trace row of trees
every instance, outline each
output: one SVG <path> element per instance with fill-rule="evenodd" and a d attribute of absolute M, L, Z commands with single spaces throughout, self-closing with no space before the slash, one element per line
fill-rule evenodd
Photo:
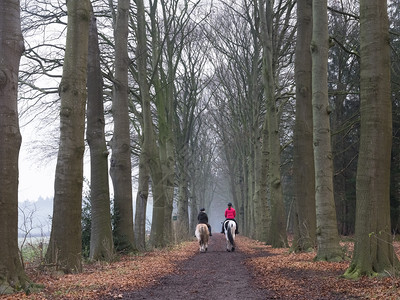
<path fill-rule="evenodd" d="M 81 218 L 85 122 L 91 162 L 91 230 L 90 259 L 107 259 L 116 251 L 144 250 L 146 246 L 146 209 L 150 194 L 153 202 L 150 242 L 151 247 L 162 247 L 173 241 L 173 227 L 183 240 L 189 238 L 194 230 L 198 206 L 210 208 L 213 193 L 227 193 L 237 209 L 242 233 L 277 247 L 288 247 L 287 218 L 294 232 L 293 251 L 306 251 L 317 246 L 317 260 L 340 260 L 343 256 L 339 244 L 338 223 L 340 233 L 355 233 L 356 245 L 352 264 L 346 274 L 350 277 L 379 273 L 398 264 L 390 239 L 389 169 L 397 175 L 397 154 L 392 148 L 391 92 L 396 95 L 398 85 L 390 85 L 390 36 L 395 51 L 396 35 L 389 36 L 388 4 L 374 0 L 362 0 L 358 5 L 350 1 L 332 1 L 329 8 L 326 0 L 271 1 L 267 0 L 219 1 L 213 4 L 191 1 L 68 0 L 67 6 L 57 1 L 21 1 L 22 20 L 19 15 L 20 0 L 7 0 L 0 8 L 0 20 L 12 19 L 1 25 L 0 79 L 2 117 L 0 121 L 1 155 L 1 202 L 4 225 L 0 231 L 5 244 L 0 247 L 3 291 L 28 283 L 17 255 L 17 229 L 18 151 L 20 143 L 17 108 L 17 76 L 25 38 L 25 50 L 20 72 L 19 105 L 25 118 L 38 119 L 44 110 L 46 116 L 59 114 L 60 119 L 52 228 L 46 260 L 66 272 L 79 272 L 81 268 Z M 108 172 L 113 184 L 113 224 L 111 224 Z M 399 196 L 393 180 L 392 209 L 397 209 Z M 174 208 L 177 214 L 176 226 L 171 226 Z M 137 184 L 136 202 L 131 191 L 133 184 Z M 137 206 L 133 220 L 133 202 Z M 392 58 L 394 68 L 399 60 Z M 108 161 L 108 147 L 112 154 Z"/>

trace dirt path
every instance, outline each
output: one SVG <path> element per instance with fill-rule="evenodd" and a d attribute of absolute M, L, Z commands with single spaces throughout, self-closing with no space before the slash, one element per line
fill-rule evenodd
<path fill-rule="evenodd" d="M 224 234 L 215 233 L 211 238 L 207 253 L 199 253 L 181 264 L 178 274 L 172 274 L 162 278 L 156 285 L 142 289 L 120 294 L 121 299 L 150 299 L 154 300 L 165 299 L 252 299 L 273 299 L 268 297 L 268 291 L 259 289 L 252 284 L 253 281 L 250 273 L 243 263 L 246 256 L 240 249 L 240 244 L 237 248 L 235 252 L 227 252 L 226 250 Z"/>

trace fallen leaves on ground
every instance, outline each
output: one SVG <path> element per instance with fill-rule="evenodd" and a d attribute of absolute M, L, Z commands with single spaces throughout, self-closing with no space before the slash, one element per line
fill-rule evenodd
<path fill-rule="evenodd" d="M 348 280 L 340 277 L 349 266 L 349 261 L 336 263 L 326 262 L 313 262 L 316 253 L 289 253 L 288 249 L 274 249 L 260 242 L 241 236 L 237 236 L 237 250 L 246 253 L 248 257 L 244 263 L 254 275 L 254 283 L 259 287 L 267 289 L 275 294 L 276 299 L 400 299 L 400 278 L 391 276 L 383 278 L 362 278 L 358 280 Z M 179 272 L 178 263 L 189 258 L 198 253 L 198 245 L 196 241 L 191 241 L 172 248 L 152 251 L 133 256 L 123 256 L 118 261 L 111 263 L 95 263 L 85 265 L 83 273 L 70 275 L 59 275 L 37 272 L 33 269 L 26 270 L 28 274 L 35 283 L 46 285 L 44 289 L 29 296 L 21 293 L 8 296 L 2 296 L 0 299 L 31 299 L 35 300 L 44 299 L 100 299 L 105 296 L 112 297 L 118 299 L 122 297 L 121 292 L 137 289 L 157 283 L 160 278 L 168 274 Z M 342 244 L 348 251 L 352 251 L 352 243 Z M 399 252 L 400 244 L 395 243 L 395 249 Z"/>
<path fill-rule="evenodd" d="M 137 289 L 156 283 L 158 279 L 168 274 L 179 271 L 176 265 L 181 261 L 189 258 L 197 253 L 198 249 L 196 242 L 187 242 L 175 247 L 164 249 L 159 249 L 139 255 L 129 255 L 121 257 L 118 261 L 111 263 L 99 263 L 88 264 L 84 266 L 84 271 L 78 274 L 60 275 L 45 273 L 38 273 L 33 270 L 27 270 L 28 275 L 32 281 L 38 284 L 43 284 L 45 287 L 41 292 L 28 295 L 20 293 L 8 296 L 0 296 L 0 299 L 14 300 L 15 299 L 31 299 L 35 300 L 50 299 L 92 299 L 101 298 L 101 296 L 111 296 L 118 300 L 119 294 L 114 294 L 116 290 L 120 291 Z"/>
<path fill-rule="evenodd" d="M 246 260 L 245 264 L 252 269 L 257 285 L 275 292 L 276 299 L 375 299 L 396 300 L 400 300 L 400 278 L 392 276 L 377 278 L 370 278 L 364 277 L 358 280 L 349 280 L 341 277 L 349 266 L 351 260 L 340 262 L 314 262 L 313 259 L 316 255 L 316 252 L 304 253 L 291 253 L 286 249 L 276 249 L 242 237 L 242 245 L 241 250 L 251 255 L 250 258 Z M 342 243 L 342 247 L 351 253 L 353 250 L 353 243 Z M 400 244 L 396 241 L 395 248 L 399 255 Z"/>

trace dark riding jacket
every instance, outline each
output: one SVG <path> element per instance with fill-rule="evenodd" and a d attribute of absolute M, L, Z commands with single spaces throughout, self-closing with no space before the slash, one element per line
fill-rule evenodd
<path fill-rule="evenodd" d="M 201 224 L 208 224 L 208 217 L 206 213 L 201 211 L 200 212 L 198 215 L 198 223 Z"/>

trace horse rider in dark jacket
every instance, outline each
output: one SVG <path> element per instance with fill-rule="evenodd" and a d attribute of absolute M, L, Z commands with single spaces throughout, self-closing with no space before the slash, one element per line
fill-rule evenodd
<path fill-rule="evenodd" d="M 211 231 L 211 227 L 209 223 L 208 225 L 208 216 L 205 211 L 205 208 L 201 208 L 197 218 L 198 218 L 198 223 L 201 224 L 206 224 L 208 227 L 209 231 L 209 235 L 212 236 Z"/>

